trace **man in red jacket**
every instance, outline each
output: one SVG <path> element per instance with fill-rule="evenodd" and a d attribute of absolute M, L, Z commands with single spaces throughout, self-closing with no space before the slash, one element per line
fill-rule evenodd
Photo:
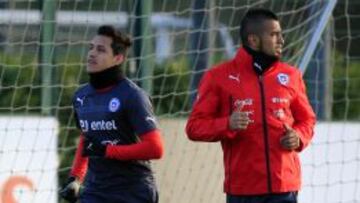
<path fill-rule="evenodd" d="M 301 72 L 297 69 L 280 61 L 284 41 L 280 24 L 276 15 L 271 11 L 264 9 L 255 9 L 248 11 L 242 21 L 240 33 L 243 44 L 234 59 L 225 62 L 210 69 L 203 77 L 198 90 L 198 95 L 188 121 L 186 128 L 187 135 L 191 140 L 211 142 L 220 141 L 224 154 L 224 163 L 225 173 L 224 190 L 227 195 L 227 203 L 297 203 L 297 193 L 301 186 L 301 172 L 298 154 L 309 144 L 312 138 L 315 121 L 315 115 L 308 101 Z"/>

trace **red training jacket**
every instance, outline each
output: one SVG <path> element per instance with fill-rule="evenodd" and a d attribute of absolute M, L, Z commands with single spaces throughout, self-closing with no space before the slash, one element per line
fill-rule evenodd
<path fill-rule="evenodd" d="M 313 130 L 315 123 L 315 115 L 307 99 L 305 87 L 300 71 L 286 63 L 276 62 L 262 76 L 258 76 L 252 68 L 252 57 L 241 47 L 235 58 L 208 70 L 202 79 L 198 91 L 198 96 L 186 125 L 186 133 L 191 140 L 212 142 L 220 140 L 224 154 L 224 164 L 225 172 L 224 191 L 229 194 L 238 195 L 251 195 L 298 191 L 301 186 L 301 171 L 298 154 L 308 145 L 313 135 Z M 245 130 L 232 131 L 229 127 L 229 119 L 231 112 L 241 105 L 252 121 Z M 293 127 L 300 137 L 300 147 L 295 151 L 291 151 L 281 148 L 280 139 L 285 133 L 284 123 Z"/>

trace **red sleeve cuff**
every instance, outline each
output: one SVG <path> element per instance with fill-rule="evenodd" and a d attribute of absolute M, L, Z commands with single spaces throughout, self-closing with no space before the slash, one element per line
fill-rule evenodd
<path fill-rule="evenodd" d="M 217 119 L 216 118 L 215 124 L 215 128 L 217 132 L 217 134 L 224 135 L 222 136 L 228 138 L 232 139 L 236 136 L 237 132 L 229 129 L 229 117 L 225 117 Z"/>
<path fill-rule="evenodd" d="M 224 118 L 219 118 L 215 120 L 214 124 L 214 128 L 216 131 L 216 132 L 220 134 L 226 132 L 228 129 L 229 122 L 229 118 L 227 117 L 222 117 Z"/>

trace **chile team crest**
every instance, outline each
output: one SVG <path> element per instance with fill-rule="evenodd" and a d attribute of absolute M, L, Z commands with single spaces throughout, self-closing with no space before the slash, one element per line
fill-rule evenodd
<path fill-rule="evenodd" d="M 279 73 L 277 76 L 278 82 L 283 85 L 286 86 L 288 85 L 289 81 L 289 77 L 288 75 L 283 73 Z"/>
<path fill-rule="evenodd" d="M 110 112 L 116 112 L 120 107 L 120 102 L 118 98 L 112 98 L 109 103 L 109 106 L 108 107 Z"/>

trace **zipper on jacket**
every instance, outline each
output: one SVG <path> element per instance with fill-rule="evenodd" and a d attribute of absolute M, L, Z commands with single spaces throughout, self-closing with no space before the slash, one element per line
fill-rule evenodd
<path fill-rule="evenodd" d="M 262 116 L 263 130 L 264 132 L 263 137 L 264 135 L 265 153 L 266 162 L 267 178 L 267 182 L 268 192 L 271 193 L 272 193 L 271 174 L 270 163 L 269 146 L 268 133 L 268 129 L 266 117 L 266 113 L 265 96 L 263 81 L 263 76 L 261 75 L 259 75 L 259 82 L 261 94 L 261 98 Z"/>
<path fill-rule="evenodd" d="M 228 193 L 231 194 L 231 177 L 232 179 L 231 172 L 231 163 L 232 157 L 231 159 L 232 155 L 232 141 L 228 142 L 230 146 L 229 149 L 230 150 L 229 154 L 229 158 L 227 162 L 228 168 L 228 173 L 229 175 L 228 174 L 229 179 L 228 184 Z M 230 96 L 229 101 L 230 99 L 229 112 L 229 116 L 231 116 L 233 109 L 232 111 L 233 100 L 234 100 L 232 96 Z"/>

